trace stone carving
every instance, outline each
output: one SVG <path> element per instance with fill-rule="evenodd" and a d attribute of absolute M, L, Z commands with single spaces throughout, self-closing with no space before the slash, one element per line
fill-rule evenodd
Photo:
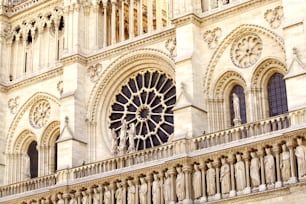
<path fill-rule="evenodd" d="M 201 186 L 202 180 L 201 173 L 197 164 L 194 164 L 194 171 L 192 179 L 193 189 L 194 193 L 194 197 L 195 199 L 199 199 L 200 198 L 202 193 L 201 190 L 202 192 Z"/>
<path fill-rule="evenodd" d="M 97 80 L 99 77 L 102 70 L 102 65 L 98 63 L 98 64 L 93 65 L 88 68 L 87 71 L 88 74 L 91 81 L 93 82 L 97 81 Z"/>
<path fill-rule="evenodd" d="M 25 179 L 29 179 L 31 178 L 30 165 L 30 158 L 27 153 L 25 153 L 23 154 L 24 162 L 24 177 Z"/>
<path fill-rule="evenodd" d="M 126 138 L 127 126 L 126 121 L 127 120 L 123 119 L 121 121 L 121 126 L 120 133 L 119 137 L 120 141 L 118 149 L 119 154 L 122 155 L 126 152 Z"/>
<path fill-rule="evenodd" d="M 111 204 L 111 192 L 109 188 L 107 187 L 109 186 L 104 186 L 104 196 L 103 201 L 104 199 L 104 204 Z"/>
<path fill-rule="evenodd" d="M 297 141 L 298 146 L 297 146 L 295 150 L 295 154 L 297 158 L 298 171 L 298 175 L 300 179 L 303 178 L 305 178 L 306 174 L 306 148 L 303 144 L 303 142 L 301 138 L 298 138 Z"/>
<path fill-rule="evenodd" d="M 57 204 L 65 204 L 65 202 L 61 193 L 58 193 L 57 195 L 58 199 Z"/>
<path fill-rule="evenodd" d="M 245 166 L 243 161 L 241 160 L 241 156 L 240 154 L 236 154 L 236 159 L 237 161 L 235 165 L 235 171 L 236 183 L 236 187 L 237 191 L 243 191 L 246 186 L 245 170 Z"/>
<path fill-rule="evenodd" d="M 15 114 L 17 110 L 19 105 L 20 98 L 18 95 L 17 97 L 9 99 L 8 103 L 8 107 L 10 110 L 11 114 Z"/>
<path fill-rule="evenodd" d="M 165 46 L 166 48 L 169 52 L 172 57 L 175 56 L 176 42 L 176 38 L 172 38 L 168 39 L 165 43 Z"/>
<path fill-rule="evenodd" d="M 277 7 L 272 10 L 272 9 L 267 10 L 264 15 L 265 20 L 270 24 L 271 28 L 275 28 L 274 29 L 278 28 L 281 24 L 282 19 L 284 15 L 283 11 L 283 7 L 281 6 L 277 6 Z"/>
<path fill-rule="evenodd" d="M 219 38 L 221 37 L 222 33 L 222 32 L 221 28 L 218 27 L 212 30 L 209 30 L 204 33 L 203 36 L 204 41 L 207 42 L 209 48 L 212 49 L 216 48 L 218 46 Z"/>
<path fill-rule="evenodd" d="M 253 187 L 258 187 L 260 184 L 260 172 L 259 174 L 260 167 L 260 163 L 259 159 L 256 154 L 255 152 L 251 152 L 251 156 L 252 160 L 251 158 L 250 169 L 250 174 L 251 182 Z"/>
<path fill-rule="evenodd" d="M 207 195 L 210 196 L 214 196 L 216 193 L 216 174 L 215 170 L 212 166 L 212 163 L 210 162 L 206 164 L 208 168 L 206 176 L 207 188 Z"/>
<path fill-rule="evenodd" d="M 86 192 L 87 191 L 82 191 L 82 204 L 89 204 L 89 200 L 88 195 Z"/>
<path fill-rule="evenodd" d="M 239 98 L 236 93 L 233 93 L 232 95 L 233 101 L 234 117 L 233 121 L 235 126 L 237 126 L 241 125 L 241 121 L 240 106 L 240 102 Z"/>
<path fill-rule="evenodd" d="M 282 153 L 280 155 L 280 163 L 281 177 L 283 182 L 285 182 L 289 180 L 290 178 L 290 155 L 289 150 L 288 152 L 285 144 L 283 144 L 282 147 Z"/>
<path fill-rule="evenodd" d="M 135 125 L 136 124 L 132 123 L 129 125 L 129 129 L 127 133 L 128 135 L 129 145 L 128 149 L 128 153 L 132 153 L 135 152 L 135 146 L 134 139 L 136 135 L 136 132 Z"/>
<path fill-rule="evenodd" d="M 57 84 L 57 89 L 60 95 L 63 93 L 63 85 L 64 85 L 62 80 L 60 80 Z"/>
<path fill-rule="evenodd" d="M 270 148 L 266 148 L 265 151 L 266 151 L 266 155 L 264 159 L 265 168 L 266 184 L 271 185 L 273 185 L 275 182 L 275 164 L 273 154 L 272 156 Z"/>
<path fill-rule="evenodd" d="M 40 99 L 42 100 L 37 101 L 32 107 L 30 111 L 29 118 L 30 116 L 30 122 L 33 127 L 38 129 L 42 127 L 48 122 L 50 115 L 51 111 L 51 107 L 49 102 L 45 99 Z"/>
<path fill-rule="evenodd" d="M 94 192 L 93 195 L 93 204 L 100 204 L 100 196 L 99 192 L 97 188 L 94 188 L 93 191 Z"/>
<path fill-rule="evenodd" d="M 171 182 L 170 178 L 167 171 L 166 173 L 165 171 L 165 176 L 164 187 L 163 185 L 164 189 L 164 197 L 165 203 L 169 203 L 170 199 L 171 191 Z"/>
<path fill-rule="evenodd" d="M 159 179 L 157 174 L 154 174 L 153 176 L 154 180 L 152 184 L 152 198 L 153 204 L 160 204 L 161 202 L 161 187 L 162 185 Z"/>
<path fill-rule="evenodd" d="M 257 35 L 253 33 L 252 34 L 248 34 L 244 36 L 239 37 L 233 44 L 231 50 L 231 54 L 232 62 L 237 66 L 241 68 L 247 68 L 255 64 L 258 60 L 262 52 L 263 47 L 261 38 Z"/>
<path fill-rule="evenodd" d="M 182 167 L 177 167 L 176 170 L 177 170 L 176 187 L 176 194 L 179 201 L 183 201 L 185 197 L 185 181 L 184 174 L 181 168 Z"/>
<path fill-rule="evenodd" d="M 146 204 L 147 198 L 148 187 L 146 182 L 144 178 L 142 176 L 140 179 L 140 183 L 139 194 L 140 204 Z"/>
<path fill-rule="evenodd" d="M 227 163 L 225 158 L 221 158 L 221 165 L 222 163 L 220 174 L 221 190 L 222 194 L 228 194 L 230 191 L 230 167 L 228 163 Z"/>
<path fill-rule="evenodd" d="M 122 186 L 120 182 L 117 182 L 117 189 L 115 193 L 116 203 L 117 204 L 123 204 L 123 190 Z"/>
<path fill-rule="evenodd" d="M 111 139 L 112 137 L 111 152 L 114 157 L 117 153 L 118 151 L 117 135 L 114 129 L 111 129 L 109 135 L 110 133 Z"/>
<path fill-rule="evenodd" d="M 131 180 L 126 181 L 128 182 L 128 196 L 127 201 L 128 199 L 128 204 L 135 204 L 135 200 L 136 196 L 135 197 L 136 193 L 136 189 L 134 185 Z"/>
<path fill-rule="evenodd" d="M 70 193 L 70 199 L 69 204 L 77 204 L 77 199 L 75 198 L 75 194 L 74 193 Z"/>

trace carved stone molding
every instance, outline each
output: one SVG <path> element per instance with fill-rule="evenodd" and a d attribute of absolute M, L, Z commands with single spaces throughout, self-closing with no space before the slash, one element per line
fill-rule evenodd
<path fill-rule="evenodd" d="M 30 118 L 30 122 L 33 127 L 38 129 L 42 127 L 48 122 L 50 115 L 51 111 L 51 107 L 49 102 L 47 100 L 43 99 L 42 99 L 32 106 L 29 116 Z"/>
<path fill-rule="evenodd" d="M 203 36 L 204 41 L 207 42 L 209 48 L 212 49 L 216 48 L 218 46 L 219 38 L 221 37 L 222 33 L 222 32 L 221 28 L 217 27 L 217 28 L 212 29 L 214 30 L 209 30 L 204 33 Z"/>
<path fill-rule="evenodd" d="M 176 45 L 176 38 L 172 38 L 168 39 L 165 43 L 165 46 L 166 48 L 169 52 L 171 56 L 175 56 L 176 54 L 175 55 Z"/>
<path fill-rule="evenodd" d="M 281 6 L 277 6 L 276 8 L 267 10 L 264 15 L 265 20 L 268 22 L 271 27 L 272 28 L 276 29 L 277 28 L 281 25 L 281 22 L 284 15 L 283 11 L 283 7 Z"/>
<path fill-rule="evenodd" d="M 97 81 L 99 77 L 102 70 L 102 65 L 99 63 L 94 65 L 89 66 L 89 69 L 88 67 L 87 72 L 91 81 L 93 82 Z"/>
<path fill-rule="evenodd" d="M 18 95 L 17 97 L 9 99 L 8 104 L 8 108 L 9 108 L 11 113 L 14 114 L 15 114 L 17 110 L 19 105 L 19 101 L 20 97 Z"/>
<path fill-rule="evenodd" d="M 60 80 L 57 84 L 57 89 L 60 94 L 60 96 L 63 92 L 63 80 Z"/>

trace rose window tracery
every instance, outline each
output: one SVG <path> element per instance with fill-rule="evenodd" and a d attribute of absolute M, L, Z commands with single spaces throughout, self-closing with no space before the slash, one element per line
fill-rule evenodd
<path fill-rule="evenodd" d="M 39 128 L 43 127 L 48 121 L 50 116 L 51 111 L 51 107 L 49 102 L 47 100 L 43 99 L 42 99 L 38 101 L 33 106 L 30 111 L 30 122 L 33 127 L 38 129 Z"/>
<path fill-rule="evenodd" d="M 133 76 L 121 87 L 120 92 L 116 95 L 113 103 L 111 107 L 111 112 L 109 117 L 110 121 L 110 128 L 115 130 L 118 136 L 121 128 L 121 123 L 122 119 L 125 119 L 128 125 L 134 122 L 136 130 L 136 135 L 134 141 L 136 150 L 145 149 L 165 143 L 173 132 L 173 114 L 172 109 L 176 101 L 176 93 L 175 86 L 172 79 L 164 73 L 154 70 L 148 70 Z"/>
<path fill-rule="evenodd" d="M 254 34 L 248 34 L 242 37 L 241 37 L 233 43 L 231 51 L 231 56 L 233 63 L 237 66 L 241 68 L 247 68 L 255 64 L 259 58 L 262 52 L 263 47 L 261 38 L 258 35 Z"/>

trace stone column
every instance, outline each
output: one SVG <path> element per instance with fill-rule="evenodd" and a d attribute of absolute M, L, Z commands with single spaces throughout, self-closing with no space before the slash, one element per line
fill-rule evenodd
<path fill-rule="evenodd" d="M 116 8 L 117 0 L 111 0 L 111 6 L 112 4 L 111 11 L 112 9 L 111 20 L 111 43 L 112 45 L 116 43 Z"/>
<path fill-rule="evenodd" d="M 289 150 L 290 158 L 290 164 L 291 172 L 291 176 L 289 180 L 289 183 L 292 184 L 297 182 L 296 167 L 296 157 L 294 152 L 293 143 L 293 139 L 291 139 L 286 143 Z"/>
<path fill-rule="evenodd" d="M 280 149 L 277 143 L 276 145 L 274 145 L 272 150 L 274 154 L 276 162 L 275 169 L 276 167 L 276 181 L 275 186 L 276 188 L 281 187 L 282 187 L 281 175 L 280 168 Z"/>
<path fill-rule="evenodd" d="M 189 204 L 193 203 L 192 198 L 191 191 L 192 193 L 191 189 L 192 191 L 191 177 L 192 167 L 189 165 L 184 165 L 183 168 L 184 175 L 185 181 L 185 199 L 183 201 L 184 204 Z"/>
<path fill-rule="evenodd" d="M 200 200 L 201 204 L 202 203 L 207 201 L 206 190 L 206 175 L 205 171 L 206 169 L 206 165 L 204 161 L 201 161 L 200 165 L 199 167 L 201 171 L 202 183 L 202 196 Z"/>
<path fill-rule="evenodd" d="M 236 183 L 235 178 L 234 165 L 235 159 L 234 154 L 233 156 L 232 154 L 228 156 L 228 161 L 230 164 L 231 180 L 231 190 L 229 196 L 229 197 L 233 197 L 236 196 L 235 183 Z"/>
<path fill-rule="evenodd" d="M 150 173 L 148 174 L 147 174 L 146 178 L 148 187 L 147 198 L 147 204 L 151 204 L 151 200 L 153 199 L 151 199 L 152 193 L 152 179 L 153 181 L 152 174 Z"/>
<path fill-rule="evenodd" d="M 119 23 L 120 37 L 120 41 L 124 41 L 125 39 L 125 25 L 124 10 L 125 0 L 121 0 L 121 4 L 120 15 L 119 20 L 120 18 Z"/>
<path fill-rule="evenodd" d="M 108 38 L 107 39 L 108 34 L 107 17 L 107 8 L 108 0 L 103 0 L 103 47 L 107 47 L 107 40 Z"/>
<path fill-rule="evenodd" d="M 264 158 L 264 150 L 261 148 L 259 148 L 258 151 L 258 155 L 260 159 L 260 163 L 261 179 L 261 185 L 259 187 L 259 191 L 264 191 L 266 190 L 265 177 L 265 173 Z"/>
<path fill-rule="evenodd" d="M 220 163 L 219 159 L 215 159 L 214 163 L 213 164 L 213 165 L 216 170 L 216 192 L 215 199 L 217 200 L 221 199 L 220 183 Z"/>
<path fill-rule="evenodd" d="M 156 29 L 158 30 L 162 28 L 162 14 L 161 5 L 161 1 L 159 0 L 155 0 L 156 10 L 156 15 L 155 13 L 156 17 Z"/>
<path fill-rule="evenodd" d="M 138 11 L 138 35 L 142 35 L 143 33 L 143 0 L 139 0 Z"/>
<path fill-rule="evenodd" d="M 129 9 L 129 39 L 130 39 L 134 38 L 134 34 L 135 36 L 134 31 L 134 0 L 130 0 Z"/>
<path fill-rule="evenodd" d="M 151 33 L 153 30 L 153 4 L 152 0 L 147 0 L 147 19 L 148 33 Z"/>
<path fill-rule="evenodd" d="M 251 193 L 250 178 L 250 166 L 249 162 L 250 158 L 249 152 L 244 152 L 243 154 L 243 158 L 245 163 L 246 175 L 246 188 L 244 189 L 244 193 L 247 194 Z"/>
<path fill-rule="evenodd" d="M 79 188 L 75 194 L 76 200 L 77 198 L 77 203 L 80 204 L 81 204 L 81 190 L 80 192 Z"/>
<path fill-rule="evenodd" d="M 113 182 L 111 182 L 109 186 L 109 188 L 111 192 L 111 204 L 116 204 L 115 197 L 114 198 L 115 192 L 115 183 Z"/>
<path fill-rule="evenodd" d="M 127 185 L 126 180 L 123 180 L 121 185 L 122 185 L 123 193 L 123 197 L 122 200 L 123 198 L 123 203 L 121 204 L 126 204 L 127 198 Z"/>
<path fill-rule="evenodd" d="M 176 169 L 173 167 L 169 169 L 168 172 L 170 176 L 171 184 L 171 192 L 169 204 L 175 204 L 176 202 L 176 192 L 175 185 L 176 187 L 175 183 Z"/>

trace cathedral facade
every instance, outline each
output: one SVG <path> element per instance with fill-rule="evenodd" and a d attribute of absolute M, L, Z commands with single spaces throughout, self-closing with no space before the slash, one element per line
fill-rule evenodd
<path fill-rule="evenodd" d="M 0 0 L 0 117 L 0 203 L 13 204 L 171 204 L 233 203 L 306 203 L 306 79 L 306 2 L 299 0 Z"/>

